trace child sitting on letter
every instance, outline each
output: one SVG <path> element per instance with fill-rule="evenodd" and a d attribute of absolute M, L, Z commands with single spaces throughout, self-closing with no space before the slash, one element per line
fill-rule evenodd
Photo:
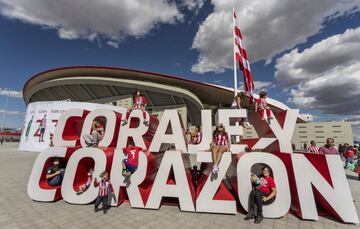
<path fill-rule="evenodd" d="M 262 121 L 263 120 L 265 120 L 265 109 L 268 118 L 268 122 L 270 122 L 270 119 L 273 119 L 270 108 L 267 104 L 266 100 L 267 96 L 267 92 L 265 91 L 261 91 L 259 95 L 260 98 L 256 101 L 255 106 L 255 112 L 260 111 Z"/>

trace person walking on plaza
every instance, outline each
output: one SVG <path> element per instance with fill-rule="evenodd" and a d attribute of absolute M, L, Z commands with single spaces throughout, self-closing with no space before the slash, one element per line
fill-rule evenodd
<path fill-rule="evenodd" d="M 44 142 L 44 139 L 43 139 L 46 128 L 46 124 L 47 120 L 46 118 L 46 114 L 45 114 L 40 123 L 40 131 L 39 142 Z"/>
<path fill-rule="evenodd" d="M 303 145 L 303 152 L 308 152 L 308 149 L 306 141 Z"/>
<path fill-rule="evenodd" d="M 60 159 L 58 158 L 54 158 L 52 163 L 53 164 L 48 167 L 46 177 L 47 181 L 50 186 L 57 186 L 61 184 L 65 173 L 65 169 L 60 167 Z"/>
<path fill-rule="evenodd" d="M 344 168 L 346 169 L 349 168 L 349 163 L 354 164 L 354 155 L 355 157 L 354 151 L 352 146 L 349 146 L 347 150 L 344 152 L 345 164 Z"/>
<path fill-rule="evenodd" d="M 337 154 L 337 150 L 334 146 L 334 139 L 332 138 L 327 138 L 326 143 L 325 145 L 319 148 L 319 153 L 322 154 Z"/>
<path fill-rule="evenodd" d="M 316 143 L 313 139 L 310 143 L 311 144 L 309 148 L 308 147 L 308 152 L 311 153 L 315 154 L 319 154 L 319 150 L 317 146 L 316 147 Z"/>
<path fill-rule="evenodd" d="M 143 112 L 143 117 L 144 119 L 143 124 L 146 126 L 150 125 L 146 119 L 146 111 L 147 101 L 145 97 L 146 96 L 141 95 L 139 88 L 136 92 L 136 95 L 134 96 L 133 105 L 129 108 L 129 112 L 126 114 L 126 118 L 124 119 L 122 119 L 123 124 L 121 125 L 127 125 L 129 116 L 131 111 L 136 110 L 142 110 Z"/>
<path fill-rule="evenodd" d="M 5 139 L 3 135 L 0 139 L 0 142 L 2 146 L 3 144 Z"/>
<path fill-rule="evenodd" d="M 250 207 L 248 213 L 244 219 L 249 220 L 255 218 L 254 223 L 259 224 L 263 219 L 262 208 L 264 203 L 269 203 L 273 201 L 277 193 L 276 186 L 273 178 L 271 173 L 272 173 L 270 166 L 265 165 L 262 170 L 262 174 L 257 180 L 256 175 L 252 174 L 251 181 L 254 185 L 252 190 L 249 195 L 249 203 Z M 255 206 L 257 207 L 256 211 L 257 213 L 255 217 Z"/>
<path fill-rule="evenodd" d="M 265 120 L 265 112 L 266 110 L 267 120 L 268 118 L 268 123 L 270 123 L 270 120 L 273 119 L 270 108 L 267 104 L 266 100 L 267 96 L 267 92 L 265 91 L 261 91 L 259 95 L 259 99 L 256 101 L 255 106 L 255 112 L 261 111 L 260 112 L 262 121 L 263 120 Z"/>
<path fill-rule="evenodd" d="M 101 202 L 102 204 L 102 209 L 104 214 L 106 214 L 108 210 L 109 207 L 108 206 L 109 197 L 110 195 L 113 191 L 112 185 L 108 177 L 108 173 L 105 171 L 100 174 L 100 179 L 101 179 L 98 183 L 97 178 L 95 178 L 94 183 L 95 187 L 97 187 L 99 188 L 98 195 L 95 201 L 94 209 L 94 213 L 95 212 L 99 211 L 99 206 Z"/>

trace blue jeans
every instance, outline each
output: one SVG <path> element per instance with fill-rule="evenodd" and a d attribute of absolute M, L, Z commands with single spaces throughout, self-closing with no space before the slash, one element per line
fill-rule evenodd
<path fill-rule="evenodd" d="M 66 169 L 60 169 L 60 174 L 51 178 L 52 179 L 48 180 L 48 184 L 51 186 L 56 186 L 60 185 L 64 176 L 65 170 Z"/>

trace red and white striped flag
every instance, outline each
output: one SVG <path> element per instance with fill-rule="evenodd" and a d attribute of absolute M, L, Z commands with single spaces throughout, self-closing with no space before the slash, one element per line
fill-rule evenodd
<path fill-rule="evenodd" d="M 237 23 L 237 19 L 236 14 L 234 9 L 233 11 L 234 33 L 234 50 L 235 60 L 239 62 L 240 69 L 243 71 L 244 77 L 244 89 L 245 93 L 251 96 L 252 96 L 252 92 L 254 91 L 254 85 L 249 61 L 248 60 L 244 44 L 240 30 L 240 28 Z M 235 63 L 233 67 L 236 67 Z"/>

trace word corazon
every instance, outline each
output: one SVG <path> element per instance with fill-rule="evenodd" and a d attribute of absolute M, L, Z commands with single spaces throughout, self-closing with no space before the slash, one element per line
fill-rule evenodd
<path fill-rule="evenodd" d="M 121 118 L 125 115 L 111 110 L 99 109 L 90 112 L 82 109 L 72 109 L 63 113 L 59 120 L 53 136 L 53 146 L 40 153 L 35 162 L 28 184 L 28 194 L 35 201 L 54 201 L 63 198 L 66 202 L 74 204 L 88 204 L 95 200 L 98 190 L 92 186 L 80 196 L 76 194 L 76 187 L 86 182 L 88 169 L 93 168 L 95 177 L 105 170 L 109 172 L 115 195 L 111 204 L 116 207 L 127 200 L 135 208 L 159 209 L 161 204 L 177 203 L 182 211 L 220 213 L 231 214 L 248 209 L 248 197 L 251 190 L 250 176 L 252 166 L 258 163 L 264 163 L 272 167 L 277 193 L 274 203 L 264 206 L 264 216 L 271 218 L 283 217 L 290 210 L 303 219 L 318 220 L 318 209 L 323 209 L 322 214 L 330 215 L 344 222 L 360 223 L 339 155 L 318 155 L 293 153 L 291 147 L 291 139 L 299 110 L 288 110 L 276 115 L 270 124 L 261 120 L 260 115 L 253 113 L 248 117 L 260 136 L 252 146 L 260 152 L 244 153 L 245 146 L 251 143 L 244 140 L 237 144 L 232 144 L 229 151 L 224 154 L 219 165 L 219 172 L 215 178 L 211 175 L 210 168 L 212 161 L 209 145 L 212 140 L 211 110 L 201 110 L 203 139 L 199 145 L 187 145 L 183 137 L 184 130 L 183 125 L 176 110 L 165 110 L 160 121 L 147 113 L 146 117 L 150 127 L 143 125 L 144 118 L 141 111 L 135 110 L 129 114 L 129 125 L 121 126 Z M 136 145 L 148 150 L 139 154 L 139 167 L 127 182 L 123 176 L 121 163 L 125 156 L 122 151 L 130 138 Z M 45 178 L 46 170 L 53 157 L 61 157 L 67 162 L 65 175 L 61 186 L 53 187 L 48 185 Z M 243 134 L 243 129 L 230 122 L 237 118 L 246 117 L 246 110 L 224 110 L 218 110 L 218 122 L 223 124 L 228 134 L 238 136 Z M 105 133 L 97 148 L 86 148 L 86 144 L 81 136 L 90 133 L 93 120 L 100 117 L 105 120 Z M 195 154 L 198 162 L 202 162 L 203 172 L 196 191 L 193 185 L 190 169 L 189 155 Z M 165 151 L 170 144 L 175 145 L 175 149 Z M 242 209 L 237 208 L 236 200 L 239 200 Z"/>

